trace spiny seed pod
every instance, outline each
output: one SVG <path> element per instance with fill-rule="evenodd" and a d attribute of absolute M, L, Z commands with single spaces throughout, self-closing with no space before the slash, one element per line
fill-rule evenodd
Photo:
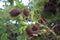
<path fill-rule="evenodd" d="M 37 24 L 33 25 L 32 29 L 33 31 L 37 31 L 39 26 L 39 24 L 35 23 Z"/>
<path fill-rule="evenodd" d="M 25 16 L 29 16 L 29 12 L 27 8 L 25 8 L 23 9 L 23 13 Z"/>
<path fill-rule="evenodd" d="M 26 31 L 28 35 L 33 36 L 33 30 L 30 28 L 26 28 Z"/>
<path fill-rule="evenodd" d="M 15 8 L 13 9 L 9 12 L 10 14 L 10 16 L 14 17 L 18 16 L 21 12 L 22 11 L 16 8 Z"/>

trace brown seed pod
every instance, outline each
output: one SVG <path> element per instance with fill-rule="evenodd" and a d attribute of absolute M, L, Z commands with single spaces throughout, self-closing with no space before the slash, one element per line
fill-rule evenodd
<path fill-rule="evenodd" d="M 32 29 L 33 31 L 37 31 L 39 26 L 39 24 L 35 23 L 37 24 L 33 25 Z"/>
<path fill-rule="evenodd" d="M 23 13 L 25 16 L 29 16 L 29 12 L 27 8 L 25 8 L 23 9 Z"/>
<path fill-rule="evenodd" d="M 9 12 L 9 13 L 11 17 L 15 17 L 19 15 L 21 12 L 22 11 L 16 8 L 15 8 L 13 9 Z"/>
<path fill-rule="evenodd" d="M 28 35 L 32 36 L 33 34 L 33 30 L 30 28 L 26 28 L 26 31 Z"/>

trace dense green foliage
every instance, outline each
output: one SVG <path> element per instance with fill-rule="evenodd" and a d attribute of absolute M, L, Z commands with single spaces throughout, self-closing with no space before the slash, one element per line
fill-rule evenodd
<path fill-rule="evenodd" d="M 0 9 L 0 40 L 49 40 L 50 39 L 50 40 L 60 40 L 60 37 L 59 34 L 58 35 L 55 32 L 53 28 L 55 28 L 55 26 L 52 26 L 52 29 L 50 24 L 52 22 L 53 23 L 54 22 L 55 24 L 54 25 L 59 24 L 60 27 L 60 23 L 58 23 L 60 21 L 60 12 L 59 12 L 60 10 L 59 7 L 58 7 L 59 1 L 57 2 L 56 9 L 57 10 L 56 15 L 53 15 L 53 13 L 49 12 L 46 13 L 46 12 L 44 12 L 44 6 L 46 2 L 48 2 L 48 0 L 32 0 L 29 5 L 28 5 L 27 6 L 23 5 L 21 2 L 21 1 L 19 2 L 19 0 L 13 0 L 11 1 L 11 0 L 8 0 L 7 2 L 5 1 L 5 3 L 10 2 L 11 5 L 8 6 L 8 5 L 5 5 L 5 9 Z M 16 1 L 16 6 L 13 5 L 13 1 Z M 32 22 L 30 25 L 28 22 Z M 19 9 L 19 10 L 16 10 L 14 8 Z M 57 23 L 56 20 L 59 20 Z M 14 9 L 12 12 L 12 9 Z M 16 15 L 16 16 L 13 16 L 13 15 Z M 39 25 L 36 25 L 36 23 Z M 20 12 L 19 12 L 20 9 Z M 59 27 L 57 28 L 58 29 Z M 59 31 L 56 31 L 59 32 Z M 31 6 L 31 5 L 33 5 Z M 30 7 L 28 8 L 28 7 Z M 11 13 L 13 13 L 11 14 Z M 44 20 L 42 21 L 42 20 Z M 33 23 L 33 22 L 35 22 Z M 30 5 L 30 6 L 29 6 Z M 10 12 L 11 12 L 11 13 Z M 11 15 L 12 15 L 12 16 Z M 27 28 L 28 28 L 28 29 Z M 26 29 L 27 29 L 27 30 Z M 59 30 L 60 30 L 60 29 Z"/>

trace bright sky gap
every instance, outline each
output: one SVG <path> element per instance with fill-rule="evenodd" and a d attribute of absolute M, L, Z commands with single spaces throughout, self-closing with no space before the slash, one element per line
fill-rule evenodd
<path fill-rule="evenodd" d="M 28 5 L 29 1 L 30 0 L 22 0 L 22 2 L 24 5 Z M 2 1 L 4 0 L 1 0 L 0 3 L 0 8 L 4 9 L 3 5 L 5 5 L 4 1 L 3 3 Z M 14 5 L 15 7 L 16 3 L 14 0 Z M 10 5 L 10 3 L 7 3 L 7 5 Z M 19 1 L 20 1 L 21 0 L 19 0 Z"/>

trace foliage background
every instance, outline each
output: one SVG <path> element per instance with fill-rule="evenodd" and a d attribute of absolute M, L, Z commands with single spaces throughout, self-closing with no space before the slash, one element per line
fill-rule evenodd
<path fill-rule="evenodd" d="M 2 6 L 6 7 L 4 8 L 6 9 L 1 9 L 0 7 L 0 40 L 8 40 L 8 37 L 11 32 L 11 31 L 15 33 L 18 33 L 19 37 L 18 35 L 17 40 L 29 40 L 30 37 L 27 35 L 25 30 L 28 26 L 29 27 L 33 25 L 26 25 L 25 22 L 29 21 L 34 22 L 38 22 L 38 21 L 42 15 L 41 15 L 43 12 L 44 7 L 44 3 L 48 1 L 49 0 L 34 0 L 30 1 L 28 5 L 26 6 L 21 3 L 23 1 L 21 0 L 22 1 L 16 0 L 9 0 L 5 1 L 2 1 L 6 4 Z M 26 18 L 22 13 L 18 16 L 16 17 L 12 17 L 9 15 L 9 11 L 13 8 L 19 8 L 21 10 L 24 8 L 26 8 L 24 7 L 29 8 L 29 12 L 30 16 L 29 17 L 28 16 L 29 20 L 26 20 L 27 16 Z M 51 14 L 47 14 L 47 15 L 44 14 L 48 20 L 48 22 L 52 22 L 51 21 L 59 19 L 60 21 L 60 12 L 57 12 L 56 16 L 51 16 Z M 10 23 L 11 20 L 14 21 L 18 22 L 15 24 L 14 25 L 11 21 Z M 42 40 L 46 40 L 42 38 L 43 36 L 39 39 L 40 38 L 36 38 L 39 40 L 41 39 Z M 13 5 L 13 2 L 16 1 L 16 6 Z M 10 5 L 7 5 L 7 2 L 10 2 Z M 34 40 L 35 40 L 35 39 L 31 39 Z M 17 23 L 18 23 L 18 24 L 17 25 Z M 39 32 L 40 34 L 40 31 Z M 44 34 L 44 36 L 45 36 L 45 35 Z M 60 39 L 59 38 L 59 40 L 60 40 Z"/>

